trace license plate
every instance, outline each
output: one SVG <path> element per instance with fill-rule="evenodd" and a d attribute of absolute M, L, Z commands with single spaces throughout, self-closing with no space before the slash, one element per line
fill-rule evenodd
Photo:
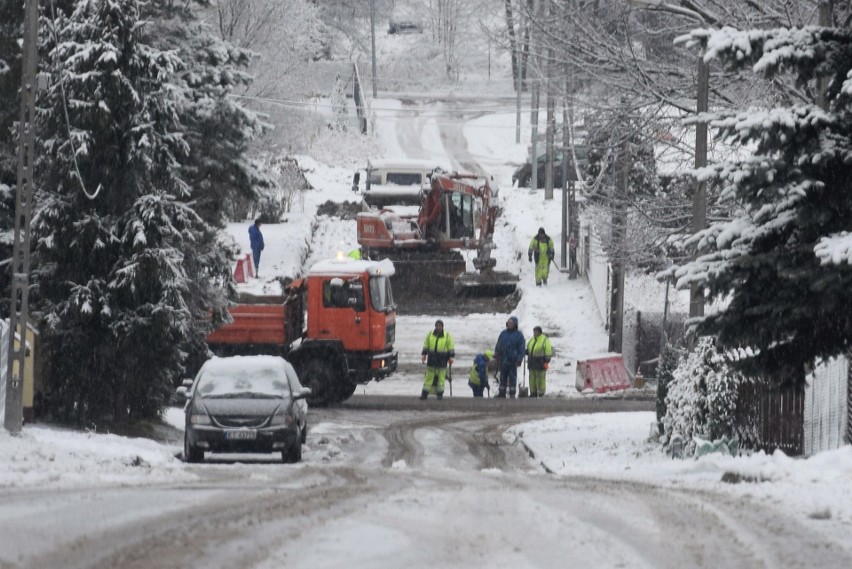
<path fill-rule="evenodd" d="M 228 431 L 225 431 L 225 439 L 230 440 L 255 440 L 257 437 L 257 432 L 254 430 L 232 430 Z"/>

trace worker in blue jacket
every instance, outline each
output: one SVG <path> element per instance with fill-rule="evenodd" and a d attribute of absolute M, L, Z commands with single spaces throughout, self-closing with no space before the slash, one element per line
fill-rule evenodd
<path fill-rule="evenodd" d="M 259 265 L 261 254 L 264 248 L 264 242 L 263 235 L 260 229 L 261 225 L 261 218 L 257 218 L 249 228 L 248 231 L 250 239 L 250 247 L 252 251 L 255 270 L 255 275 L 259 277 Z"/>
<path fill-rule="evenodd" d="M 518 318 L 512 315 L 506 323 L 506 328 L 499 335 L 494 351 L 499 370 L 499 390 L 496 398 L 506 398 L 507 388 L 510 399 L 515 397 L 517 385 L 517 369 L 522 365 L 525 355 L 526 344 L 524 336 L 518 328 Z"/>

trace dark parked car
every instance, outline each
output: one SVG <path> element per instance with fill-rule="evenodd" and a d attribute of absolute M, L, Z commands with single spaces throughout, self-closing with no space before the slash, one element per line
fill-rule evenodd
<path fill-rule="evenodd" d="M 531 177 L 532 171 L 530 163 L 526 162 L 513 173 L 512 179 L 513 185 L 517 184 L 518 187 L 529 187 L 531 183 Z M 559 188 L 563 186 L 562 168 L 563 164 L 561 153 L 556 153 L 554 157 L 554 187 Z M 538 166 L 537 170 L 537 184 L 538 188 L 544 188 L 545 182 L 545 175 L 546 155 L 539 155 L 537 162 Z M 577 161 L 581 170 L 588 166 L 587 147 L 576 146 L 575 151 Z M 573 162 L 569 156 L 568 171 L 568 181 L 572 182 L 577 181 L 576 171 Z"/>
<path fill-rule="evenodd" d="M 205 363 L 193 381 L 186 380 L 185 385 L 178 388 L 178 396 L 186 399 L 185 416 L 184 459 L 188 462 L 202 462 L 206 452 L 250 452 L 264 453 L 281 452 L 284 462 L 295 463 L 301 461 L 302 445 L 306 441 L 308 408 L 306 400 L 312 390 L 302 386 L 292 365 L 279 356 L 236 356 L 224 358 L 214 357 Z"/>
<path fill-rule="evenodd" d="M 404 20 L 398 21 L 390 20 L 387 34 L 390 34 L 423 33 L 423 26 L 419 21 L 413 20 Z"/>

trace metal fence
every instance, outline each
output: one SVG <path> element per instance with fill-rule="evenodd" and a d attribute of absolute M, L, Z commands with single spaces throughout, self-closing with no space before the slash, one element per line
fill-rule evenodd
<path fill-rule="evenodd" d="M 838 448 L 844 444 L 848 418 L 847 414 L 849 373 L 849 360 L 844 357 L 837 357 L 819 364 L 808 378 L 805 390 L 804 415 L 804 455 L 810 456 L 818 452 Z"/>
<path fill-rule="evenodd" d="M 848 358 L 838 357 L 819 364 L 807 378 L 805 385 L 779 388 L 757 380 L 747 381 L 739 386 L 735 416 L 735 430 L 744 448 L 763 451 L 770 453 L 779 449 L 790 455 L 810 456 L 819 452 L 838 448 L 849 441 L 845 435 L 852 410 L 849 400 L 850 366 Z"/>
<path fill-rule="evenodd" d="M 612 271 L 600 239 L 593 227 L 587 225 L 581 228 L 583 232 L 581 241 L 583 246 L 582 255 L 582 264 L 594 297 L 596 306 L 607 331 L 610 329 L 610 310 Z"/>

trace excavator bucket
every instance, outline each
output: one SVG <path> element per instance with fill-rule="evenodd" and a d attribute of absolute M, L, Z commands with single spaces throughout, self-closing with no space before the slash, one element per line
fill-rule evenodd
<path fill-rule="evenodd" d="M 517 275 L 503 271 L 491 271 L 493 272 L 471 273 L 466 273 L 458 276 L 455 280 L 454 285 L 457 294 L 468 296 L 484 297 L 485 296 L 493 297 L 510 295 L 516 291 L 519 279 Z"/>
<path fill-rule="evenodd" d="M 460 253 L 452 251 L 448 252 L 435 252 L 396 252 L 386 256 L 393 260 L 396 272 L 392 279 L 395 297 L 401 301 L 406 300 L 410 296 L 422 297 L 427 296 L 439 298 L 447 295 L 448 291 L 452 291 L 454 279 L 465 271 L 465 262 Z"/>

